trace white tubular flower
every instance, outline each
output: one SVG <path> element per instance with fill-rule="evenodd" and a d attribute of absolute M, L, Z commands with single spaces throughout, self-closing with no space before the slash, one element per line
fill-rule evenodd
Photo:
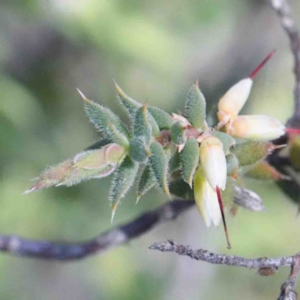
<path fill-rule="evenodd" d="M 220 140 L 213 136 L 209 136 L 203 140 L 200 146 L 200 159 L 206 179 L 215 192 L 217 187 L 224 191 L 226 184 L 227 168 L 224 150 L 223 151 L 223 146 Z"/>
<path fill-rule="evenodd" d="M 273 55 L 276 51 L 271 51 L 265 58 L 254 70 L 250 75 L 249 78 L 244 79 L 240 81 L 230 88 L 220 100 L 218 106 L 218 112 L 219 126 L 222 127 L 233 118 L 235 118 L 238 114 L 244 105 L 248 98 L 252 87 L 253 79 L 260 71 L 268 61 Z"/>
<path fill-rule="evenodd" d="M 218 118 L 220 122 L 227 123 L 231 119 L 237 116 L 240 111 L 244 105 L 248 98 L 250 93 L 253 81 L 249 77 L 240 81 L 230 88 L 220 100 L 218 104 Z"/>
<path fill-rule="evenodd" d="M 275 139 L 281 137 L 285 132 L 285 126 L 278 120 L 274 118 L 268 116 L 262 115 L 245 115 L 243 116 L 239 116 L 231 120 L 227 126 L 227 133 L 233 136 L 239 137 L 240 138 L 253 139 L 261 141 L 266 141 Z"/>
<path fill-rule="evenodd" d="M 201 167 L 199 167 L 194 176 L 194 195 L 196 204 L 199 211 L 207 227 L 210 227 L 211 221 L 217 227 L 220 223 L 222 218 L 221 213 L 218 202 L 217 193 L 213 190 L 208 182 L 204 176 L 204 173 Z"/>

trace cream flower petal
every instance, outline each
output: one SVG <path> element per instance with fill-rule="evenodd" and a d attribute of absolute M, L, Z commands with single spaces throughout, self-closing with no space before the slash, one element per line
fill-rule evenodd
<path fill-rule="evenodd" d="M 274 118 L 268 116 L 262 115 L 245 115 L 243 116 L 239 116 L 231 120 L 227 127 L 227 133 L 240 138 L 252 139 L 264 141 L 272 140 L 277 138 L 281 136 L 285 133 L 285 126 L 278 120 Z"/>
<path fill-rule="evenodd" d="M 209 136 L 203 140 L 200 146 L 200 159 L 206 179 L 214 190 L 218 187 L 223 190 L 225 189 L 226 183 L 227 172 L 227 168 L 224 150 L 223 151 L 223 146 L 220 140 L 213 136 Z"/>

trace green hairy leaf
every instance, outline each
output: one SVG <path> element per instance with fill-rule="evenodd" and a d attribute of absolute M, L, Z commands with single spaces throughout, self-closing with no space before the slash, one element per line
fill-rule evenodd
<path fill-rule="evenodd" d="M 135 118 L 137 110 L 141 108 L 143 106 L 125 94 L 123 90 L 118 86 L 116 82 L 115 83 L 115 84 L 117 92 L 117 97 L 121 105 L 124 109 L 128 115 L 128 116 L 131 121 Z M 155 119 L 151 114 L 148 114 L 147 117 L 149 123 L 152 130 L 152 135 L 154 136 L 158 136 L 160 131 Z M 167 113 L 163 112 L 164 113 L 168 115 Z"/>
<path fill-rule="evenodd" d="M 198 86 L 198 81 L 197 83 L 193 85 L 190 89 L 187 94 L 187 97 L 185 105 L 185 114 L 190 123 L 197 129 L 204 129 L 206 126 L 205 118 L 206 116 L 206 103 L 205 99 Z"/>
<path fill-rule="evenodd" d="M 133 126 L 133 135 L 134 137 L 138 137 L 144 140 L 147 146 L 148 145 L 149 145 L 151 138 L 152 131 L 149 122 L 148 113 L 146 105 L 143 105 L 143 106 L 136 110 Z"/>
<path fill-rule="evenodd" d="M 109 126 L 108 124 L 111 133 L 111 137 L 115 143 L 117 143 L 119 145 L 124 147 L 125 149 L 129 147 L 129 141 L 127 137 L 119 132 L 119 131 L 113 123 L 109 123 Z"/>
<path fill-rule="evenodd" d="M 136 203 L 138 203 L 141 197 L 142 196 L 146 194 L 149 190 L 157 186 L 157 181 L 153 173 L 152 169 L 150 165 L 146 165 L 141 176 L 139 180 L 137 192 L 137 199 Z"/>
<path fill-rule="evenodd" d="M 186 137 L 185 132 L 185 128 L 179 120 L 178 122 L 174 123 L 171 128 L 170 130 L 171 138 L 172 142 L 177 145 L 181 145 L 185 143 L 187 138 Z"/>
<path fill-rule="evenodd" d="M 261 180 L 271 180 L 290 179 L 286 176 L 280 173 L 272 166 L 267 162 L 265 161 L 260 161 L 248 170 L 246 171 L 244 175 L 251 178 Z"/>
<path fill-rule="evenodd" d="M 170 197 L 170 195 L 168 185 L 168 157 L 165 153 L 164 149 L 163 148 L 158 142 L 153 142 L 150 147 L 151 155 L 149 158 L 149 162 L 150 164 L 155 177 L 160 188 Z"/>
<path fill-rule="evenodd" d="M 235 145 L 234 149 L 232 149 L 232 153 L 235 154 L 239 162 L 239 166 L 244 166 L 251 165 L 259 161 L 264 159 L 274 148 L 273 144 L 269 142 L 247 141 L 246 142 L 240 143 Z"/>
<path fill-rule="evenodd" d="M 133 184 L 137 174 L 139 165 L 135 162 L 134 162 L 127 156 L 123 161 L 122 163 L 116 171 L 112 181 L 111 187 L 109 195 L 109 199 L 112 203 L 112 220 L 111 218 L 112 222 L 117 208 L 121 201 L 121 200 L 126 194 L 130 188 Z"/>
<path fill-rule="evenodd" d="M 148 110 L 153 117 L 157 124 L 160 130 L 169 130 L 171 127 L 173 123 L 173 119 L 172 118 L 169 114 L 162 110 L 156 107 L 148 107 Z"/>
<path fill-rule="evenodd" d="M 222 143 L 223 144 L 223 148 L 225 155 L 229 154 L 230 153 L 230 149 L 236 144 L 236 142 L 234 138 L 228 134 L 218 131 L 214 131 L 213 130 L 212 135 L 219 139 Z"/>
<path fill-rule="evenodd" d="M 91 121 L 100 132 L 106 137 L 117 143 L 118 137 L 115 136 L 115 132 L 111 130 L 110 125 L 111 123 L 115 126 L 117 131 L 124 136 L 124 138 L 128 137 L 128 133 L 126 128 L 121 121 L 118 116 L 108 109 L 88 99 L 79 91 L 84 101 L 85 110 Z"/>
<path fill-rule="evenodd" d="M 237 158 L 234 154 L 231 153 L 226 156 L 227 172 L 227 174 L 228 176 L 237 175 L 239 166 L 239 162 Z"/>
<path fill-rule="evenodd" d="M 172 174 L 172 173 L 177 171 L 180 170 L 181 166 L 180 161 L 180 153 L 177 151 L 175 151 L 171 157 L 169 161 L 169 173 Z"/>
<path fill-rule="evenodd" d="M 181 166 L 181 171 L 183 180 L 189 184 L 191 188 L 192 187 L 193 177 L 199 163 L 199 145 L 196 139 L 194 138 L 190 138 L 186 142 L 184 147 L 180 154 Z"/>
<path fill-rule="evenodd" d="M 144 140 L 144 139 L 134 136 L 130 141 L 129 155 L 131 159 L 137 162 L 144 162 L 151 153 L 148 146 L 146 144 Z"/>
<path fill-rule="evenodd" d="M 189 185 L 180 178 L 177 178 L 171 181 L 169 186 L 170 192 L 173 195 L 179 198 L 188 200 L 192 200 L 194 199 L 194 195 L 193 191 Z"/>
<path fill-rule="evenodd" d="M 147 117 L 148 115 L 148 120 L 151 128 L 151 132 L 153 137 L 158 137 L 160 133 L 160 131 L 159 127 L 154 118 L 149 112 L 148 110 Z"/>
<path fill-rule="evenodd" d="M 136 110 L 141 107 L 141 104 L 134 100 L 132 98 L 125 94 L 125 92 L 120 88 L 118 84 L 114 81 L 117 92 L 117 98 L 119 102 L 131 120 L 134 118 Z"/>

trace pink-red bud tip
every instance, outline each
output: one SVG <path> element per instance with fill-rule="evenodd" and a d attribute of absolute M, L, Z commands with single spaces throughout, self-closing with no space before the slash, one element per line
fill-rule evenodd
<path fill-rule="evenodd" d="M 275 51 L 274 49 L 273 51 L 269 53 L 267 57 L 260 63 L 250 75 L 249 78 L 252 79 L 254 78 L 269 60 L 273 55 L 274 55 Z"/>
<path fill-rule="evenodd" d="M 286 128 L 285 130 L 287 133 L 296 134 L 300 134 L 300 129 L 290 128 Z"/>
<path fill-rule="evenodd" d="M 231 245 L 230 243 L 229 236 L 228 232 L 225 218 L 223 205 L 221 192 L 219 187 L 217 185 L 216 190 L 217 196 L 221 213 L 222 217 L 223 225 L 226 238 L 227 244 L 227 248 L 230 249 L 231 249 Z"/>

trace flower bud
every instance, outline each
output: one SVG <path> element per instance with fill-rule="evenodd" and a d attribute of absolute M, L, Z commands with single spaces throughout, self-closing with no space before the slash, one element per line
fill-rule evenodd
<path fill-rule="evenodd" d="M 120 146 L 117 144 L 114 143 L 106 145 L 100 149 L 86 151 L 76 155 L 74 159 L 74 165 L 76 168 L 87 169 L 96 169 L 100 168 L 105 165 L 109 164 L 110 165 L 116 165 L 124 156 L 124 149 Z"/>
<path fill-rule="evenodd" d="M 225 155 L 221 141 L 217 138 L 212 136 L 208 136 L 210 137 L 205 138 L 201 144 L 200 149 L 200 159 L 206 179 L 214 190 L 218 187 L 224 191 L 226 184 L 226 179 L 227 169 Z"/>
<path fill-rule="evenodd" d="M 285 132 L 285 126 L 278 120 L 274 118 L 268 116 L 262 115 L 245 115 L 243 116 L 239 116 L 231 120 L 227 127 L 227 133 L 236 137 L 264 141 L 271 140 L 281 137 Z"/>
<path fill-rule="evenodd" d="M 194 195 L 196 204 L 199 211 L 207 227 L 210 227 L 211 221 L 217 227 L 221 221 L 221 213 L 218 202 L 217 194 L 212 188 L 204 176 L 203 168 L 198 168 L 195 174 L 194 179 Z"/>
<path fill-rule="evenodd" d="M 252 84 L 252 80 L 249 78 L 240 81 L 230 88 L 220 100 L 218 104 L 218 118 L 220 122 L 226 123 L 232 118 L 236 117 L 244 105 L 249 96 L 251 90 Z"/>

